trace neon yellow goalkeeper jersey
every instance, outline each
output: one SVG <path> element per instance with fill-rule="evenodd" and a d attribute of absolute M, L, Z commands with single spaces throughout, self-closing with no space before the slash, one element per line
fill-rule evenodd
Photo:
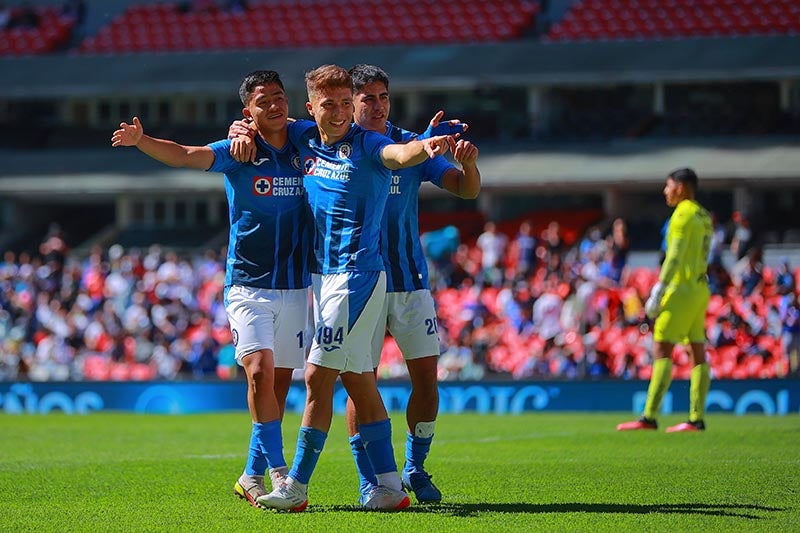
<path fill-rule="evenodd" d="M 676 207 L 670 219 L 666 236 L 667 244 L 666 255 L 659 278 L 662 283 L 672 285 L 684 283 L 697 283 L 706 280 L 707 260 L 713 231 L 711 219 L 708 212 L 699 204 L 693 200 L 686 199 L 681 201 Z"/>

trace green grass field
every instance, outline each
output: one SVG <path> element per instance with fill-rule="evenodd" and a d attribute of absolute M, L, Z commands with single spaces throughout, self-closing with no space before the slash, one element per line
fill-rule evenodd
<path fill-rule="evenodd" d="M 631 418 L 630 414 L 532 414 L 520 416 L 448 415 L 439 418 L 433 450 L 427 465 L 445 496 L 442 505 L 416 505 L 400 513 L 365 512 L 356 507 L 357 480 L 341 417 L 337 416 L 310 487 L 310 504 L 306 513 L 294 514 L 258 510 L 233 496 L 231 487 L 243 468 L 250 423 L 245 412 L 194 416 L 147 416 L 128 414 L 94 414 L 87 416 L 0 416 L 0 531 L 285 531 L 289 532 L 386 531 L 408 532 L 585 531 L 800 531 L 800 417 L 793 415 L 782 417 L 713 415 L 707 418 L 709 430 L 703 434 L 667 434 L 660 432 L 617 433 L 614 424 Z M 299 418 L 293 414 L 283 423 L 287 460 L 292 460 Z M 403 416 L 394 413 L 395 453 L 402 460 Z M 662 426 L 680 421 L 681 417 L 663 417 Z"/>

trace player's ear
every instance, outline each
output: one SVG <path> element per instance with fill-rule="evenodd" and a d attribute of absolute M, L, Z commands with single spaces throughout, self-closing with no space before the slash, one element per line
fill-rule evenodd
<path fill-rule="evenodd" d="M 252 114 L 249 109 L 250 108 L 243 108 L 242 113 L 244 117 L 252 119 Z"/>
<path fill-rule="evenodd" d="M 314 117 L 313 107 L 311 103 L 312 102 L 306 102 L 306 108 L 310 116 Z"/>

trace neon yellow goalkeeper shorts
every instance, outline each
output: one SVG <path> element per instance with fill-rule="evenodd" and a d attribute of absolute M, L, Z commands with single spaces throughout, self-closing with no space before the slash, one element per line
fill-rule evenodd
<path fill-rule="evenodd" d="M 704 281 L 694 283 L 685 283 L 668 287 L 662 300 L 662 309 L 654 324 L 654 342 L 667 342 L 675 344 L 702 343 L 706 341 L 705 319 L 710 295 L 707 283 Z"/>

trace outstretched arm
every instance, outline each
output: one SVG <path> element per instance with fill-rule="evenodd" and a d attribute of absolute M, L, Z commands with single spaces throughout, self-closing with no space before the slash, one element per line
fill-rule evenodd
<path fill-rule="evenodd" d="M 417 165 L 423 162 L 427 159 L 446 153 L 449 149 L 455 151 L 456 144 L 453 136 L 437 136 L 426 139 L 410 141 L 404 144 L 391 144 L 384 147 L 381 152 L 381 157 L 384 165 L 388 168 L 393 170 L 401 168 L 405 168 Z"/>
<path fill-rule="evenodd" d="M 463 166 L 461 171 L 456 168 L 452 168 L 446 172 L 442 178 L 442 188 L 464 199 L 473 199 L 477 197 L 481 187 L 481 176 L 477 164 L 477 160 L 479 151 L 477 147 L 470 142 L 462 139 L 457 142 L 453 151 L 454 159 Z"/>
<path fill-rule="evenodd" d="M 135 146 L 141 151 L 152 158 L 165 164 L 174 167 L 193 168 L 203 170 L 209 169 L 214 162 L 215 157 L 210 147 L 206 146 L 184 146 L 170 140 L 154 138 L 144 134 L 144 130 L 138 117 L 133 117 L 133 124 L 122 122 L 119 129 L 114 132 L 111 139 L 113 147 L 124 146 Z"/>

